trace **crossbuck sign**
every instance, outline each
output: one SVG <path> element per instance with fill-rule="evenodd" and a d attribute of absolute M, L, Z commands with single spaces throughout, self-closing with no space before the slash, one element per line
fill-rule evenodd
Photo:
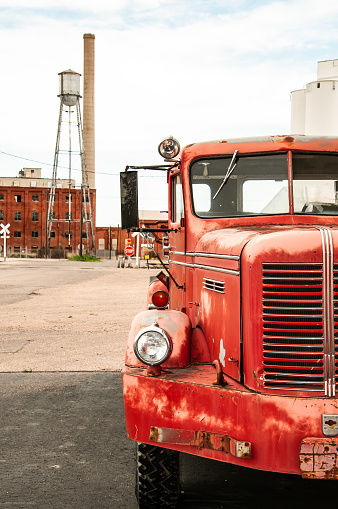
<path fill-rule="evenodd" d="M 4 250 L 3 254 L 4 258 L 4 261 L 6 261 L 6 239 L 10 238 L 9 235 L 10 234 L 9 230 L 10 224 L 8 223 L 5 227 L 1 222 L 0 224 L 0 236 L 3 240 L 4 238 Z"/>

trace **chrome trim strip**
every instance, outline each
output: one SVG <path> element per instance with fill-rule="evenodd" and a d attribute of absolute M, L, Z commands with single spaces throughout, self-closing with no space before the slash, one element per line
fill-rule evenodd
<path fill-rule="evenodd" d="M 333 256 L 334 252 L 333 245 L 332 233 L 330 229 L 323 227 L 317 227 L 321 235 L 323 258 L 323 289 L 324 319 L 324 364 L 325 386 L 325 395 L 331 397 L 335 396 L 335 354 L 334 331 L 334 312 L 333 295 L 334 297 L 333 284 L 334 271 Z"/>
<path fill-rule="evenodd" d="M 194 257 L 196 256 L 210 258 L 215 258 L 233 260 L 237 261 L 240 260 L 240 257 L 236 255 L 219 254 L 211 253 L 190 252 L 184 253 L 185 252 L 180 252 L 170 251 L 170 254 L 179 255 L 189 256 Z"/>
<path fill-rule="evenodd" d="M 225 269 L 211 266 L 196 264 L 181 262 L 170 260 L 169 259 L 169 263 L 182 266 L 186 266 L 186 267 L 202 269 L 229 274 L 232 275 L 239 276 L 239 271 L 229 269 Z"/>

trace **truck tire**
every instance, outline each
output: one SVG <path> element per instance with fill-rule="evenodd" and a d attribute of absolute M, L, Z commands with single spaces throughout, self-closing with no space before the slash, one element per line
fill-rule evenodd
<path fill-rule="evenodd" d="M 137 443 L 136 460 L 136 496 L 140 509 L 158 509 L 162 508 L 171 509 L 176 509 L 180 491 L 179 474 L 179 454 L 178 452 L 142 443 Z"/>

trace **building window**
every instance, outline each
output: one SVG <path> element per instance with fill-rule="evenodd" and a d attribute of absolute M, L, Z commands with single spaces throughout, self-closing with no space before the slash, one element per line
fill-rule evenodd
<path fill-rule="evenodd" d="M 37 230 L 33 230 L 32 233 L 32 238 L 38 238 L 39 234 L 38 236 L 38 231 Z"/>
<path fill-rule="evenodd" d="M 21 203 L 21 194 L 15 194 L 14 197 L 15 202 L 19 203 L 20 201 Z"/>
<path fill-rule="evenodd" d="M 87 236 L 86 232 L 82 232 L 82 238 L 87 238 Z"/>
<path fill-rule="evenodd" d="M 21 231 L 14 231 L 14 237 L 17 238 L 21 238 Z"/>
<path fill-rule="evenodd" d="M 15 211 L 14 214 L 14 220 L 19 221 L 21 221 L 21 211 Z"/>
<path fill-rule="evenodd" d="M 51 231 L 50 234 L 50 238 L 55 238 L 55 231 Z"/>
<path fill-rule="evenodd" d="M 50 218 L 53 220 L 55 220 L 56 216 L 55 217 L 55 212 L 54 212 L 50 214 Z"/>
<path fill-rule="evenodd" d="M 87 201 L 85 202 L 89 202 L 89 198 L 87 194 L 84 199 L 83 195 L 82 198 L 82 202 Z"/>
<path fill-rule="evenodd" d="M 38 212 L 36 211 L 32 211 L 32 221 L 38 221 Z"/>
<path fill-rule="evenodd" d="M 2 193 L 0 193 L 0 201 L 4 201 L 4 194 Z"/>
<path fill-rule="evenodd" d="M 66 203 L 69 203 L 69 201 L 72 202 L 72 197 L 71 195 L 69 200 L 69 195 L 66 195 Z"/>
<path fill-rule="evenodd" d="M 0 220 L 4 220 L 4 211 L 2 210 L 0 210 Z"/>
<path fill-rule="evenodd" d="M 39 196 L 37 195 L 32 195 L 32 202 L 38 202 L 39 200 Z"/>
<path fill-rule="evenodd" d="M 66 212 L 66 217 L 65 215 L 66 220 L 71 220 L 72 218 L 72 213 Z"/>
<path fill-rule="evenodd" d="M 65 234 L 65 237 L 67 238 L 71 237 L 69 238 L 72 238 L 72 232 L 68 232 L 68 230 Z"/>
<path fill-rule="evenodd" d="M 21 251 L 21 250 L 20 246 L 14 246 L 14 252 L 15 254 L 19 254 Z"/>

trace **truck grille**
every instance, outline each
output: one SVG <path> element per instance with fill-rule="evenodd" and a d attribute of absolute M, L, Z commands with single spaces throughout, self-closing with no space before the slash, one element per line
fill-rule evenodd
<path fill-rule="evenodd" d="M 276 264 L 268 263 L 262 265 L 263 301 L 262 327 L 263 331 L 263 348 L 264 386 L 268 389 L 308 392 L 313 391 L 328 395 L 328 384 L 332 384 L 335 379 L 334 373 L 330 374 L 330 361 L 331 369 L 335 369 L 335 358 L 328 362 L 328 355 L 335 357 L 338 353 L 338 305 L 337 301 L 338 271 L 338 265 L 335 265 L 331 273 L 331 282 L 327 281 L 328 275 L 327 267 L 322 264 Z M 330 337 L 329 329 L 333 316 L 329 314 L 332 307 L 334 315 L 334 332 Z M 334 293 L 334 307 L 328 301 L 329 294 L 328 289 Z M 331 350 L 328 341 L 332 342 Z M 334 386 L 332 392 L 334 396 Z"/>

